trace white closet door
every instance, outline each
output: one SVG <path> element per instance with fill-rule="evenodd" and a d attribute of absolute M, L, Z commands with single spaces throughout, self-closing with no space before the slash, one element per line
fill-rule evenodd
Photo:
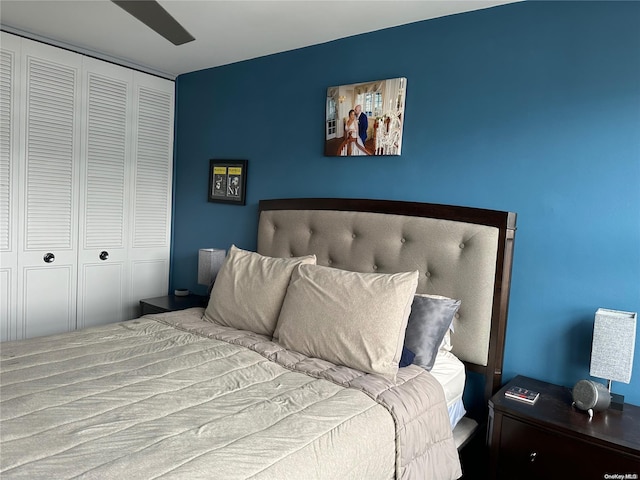
<path fill-rule="evenodd" d="M 24 122 L 20 140 L 23 149 L 20 160 L 20 184 L 24 186 L 19 209 L 21 220 L 18 234 L 19 252 L 17 331 L 17 338 L 37 336 L 71 330 L 76 327 L 77 227 L 79 138 L 78 125 L 81 112 L 79 99 L 81 56 L 34 42 L 23 42 L 22 80 L 25 87 Z"/>
<path fill-rule="evenodd" d="M 132 200 L 133 213 L 131 220 L 130 277 L 131 285 L 129 301 L 130 308 L 129 314 L 132 319 L 139 315 L 139 299 L 168 294 L 169 254 L 171 227 L 173 148 L 174 96 L 174 82 L 135 72 L 134 77 L 134 152 Z"/>
<path fill-rule="evenodd" d="M 2 32 L 1 37 L 0 62 L 0 342 L 16 338 L 17 274 L 18 247 L 17 242 L 17 222 L 19 217 L 18 204 L 18 160 L 20 156 L 19 146 L 20 104 L 20 76 L 21 44 L 20 39 Z"/>
<path fill-rule="evenodd" d="M 129 69 L 91 59 L 84 59 L 83 92 L 84 118 L 81 136 L 83 140 L 81 176 L 79 268 L 78 277 L 78 328 L 125 320 L 126 293 L 128 288 L 127 261 L 128 192 L 130 179 L 131 155 L 130 146 L 131 106 L 133 72 Z"/>

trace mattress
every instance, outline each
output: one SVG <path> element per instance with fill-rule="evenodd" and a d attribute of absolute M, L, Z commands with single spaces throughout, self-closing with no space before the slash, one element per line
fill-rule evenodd
<path fill-rule="evenodd" d="M 370 375 L 289 351 L 262 336 L 201 321 L 202 309 L 190 309 L 53 336 L 6 343 L 2 347 L 2 386 L 0 390 L 1 446 L 0 471 L 2 478 L 223 478 L 227 479 L 348 478 L 458 478 L 461 474 L 442 389 L 433 376 L 414 366 L 402 369 L 394 383 L 376 375 Z"/>
<path fill-rule="evenodd" d="M 457 425 L 460 420 L 466 413 L 462 398 L 465 385 L 466 377 L 464 364 L 452 353 L 441 348 L 438 353 L 433 367 L 431 373 L 442 386 L 445 396 L 449 416 L 452 430 Z"/>

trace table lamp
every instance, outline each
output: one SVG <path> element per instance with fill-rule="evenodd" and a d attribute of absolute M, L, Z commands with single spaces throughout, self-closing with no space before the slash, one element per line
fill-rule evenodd
<path fill-rule="evenodd" d="M 198 284 L 205 285 L 209 288 L 207 293 L 209 296 L 218 273 L 226 257 L 226 250 L 211 248 L 199 249 L 198 260 Z"/>
<path fill-rule="evenodd" d="M 607 380 L 607 386 L 610 393 L 612 381 L 629 383 L 631 378 L 635 345 L 637 313 L 598 308 L 595 315 L 590 369 L 591 376 Z M 611 403 L 610 408 L 618 410 L 623 410 L 624 399 L 622 395 L 611 393 Z"/>

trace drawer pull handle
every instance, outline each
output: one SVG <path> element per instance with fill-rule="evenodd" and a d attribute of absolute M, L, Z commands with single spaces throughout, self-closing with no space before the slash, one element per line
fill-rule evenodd
<path fill-rule="evenodd" d="M 55 255 L 52 253 L 48 253 L 43 256 L 43 259 L 45 263 L 52 263 L 55 259 Z"/>
<path fill-rule="evenodd" d="M 537 452 L 531 452 L 529 456 L 529 459 L 532 464 L 536 459 L 537 457 Z"/>
<path fill-rule="evenodd" d="M 100 260 L 107 260 L 109 256 L 109 253 L 106 251 L 102 251 L 99 255 Z"/>

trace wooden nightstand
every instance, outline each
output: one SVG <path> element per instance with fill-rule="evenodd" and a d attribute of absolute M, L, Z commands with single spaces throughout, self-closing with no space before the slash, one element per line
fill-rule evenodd
<path fill-rule="evenodd" d="M 170 295 L 146 299 L 140 300 L 141 315 L 170 312 L 195 307 L 202 307 L 206 308 L 208 301 L 208 297 L 200 295 L 191 294 L 187 296 L 180 296 Z"/>
<path fill-rule="evenodd" d="M 629 480 L 640 479 L 640 408 L 626 403 L 622 412 L 613 410 L 596 413 L 591 421 L 588 414 L 573 407 L 571 389 L 521 376 L 517 376 L 493 396 L 489 402 L 489 423 L 487 437 L 490 450 L 490 468 L 491 478 L 510 479 L 537 479 L 566 478 L 603 480 L 617 478 Z M 540 396 L 535 404 L 531 405 L 504 397 L 504 392 L 512 384 L 540 392 Z"/>

